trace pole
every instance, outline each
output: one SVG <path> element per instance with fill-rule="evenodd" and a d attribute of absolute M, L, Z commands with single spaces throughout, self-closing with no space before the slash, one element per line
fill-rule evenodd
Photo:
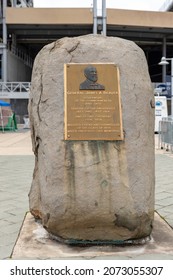
<path fill-rule="evenodd" d="M 4 133 L 4 124 L 3 120 L 2 107 L 0 105 L 0 116 L 1 122 L 2 130 Z"/>
<path fill-rule="evenodd" d="M 164 37 L 163 40 L 162 55 L 162 57 L 166 57 L 166 37 Z M 163 65 L 162 70 L 162 82 L 165 83 L 166 83 L 166 65 Z"/>
<path fill-rule="evenodd" d="M 93 0 L 93 34 L 97 34 L 97 0 Z"/>
<path fill-rule="evenodd" d="M 7 82 L 7 27 L 6 22 L 5 15 L 7 4 L 7 0 L 3 0 L 3 46 L 4 44 L 3 51 L 3 55 L 2 59 L 3 67 L 2 76 L 3 82 Z"/>
<path fill-rule="evenodd" d="M 13 0 L 13 6 L 16 7 L 17 5 L 17 0 Z"/>
<path fill-rule="evenodd" d="M 106 36 L 106 30 L 107 32 L 106 27 L 106 0 L 102 0 L 102 19 L 103 31 L 103 35 Z"/>
<path fill-rule="evenodd" d="M 173 58 L 171 58 L 171 116 L 173 116 Z"/>

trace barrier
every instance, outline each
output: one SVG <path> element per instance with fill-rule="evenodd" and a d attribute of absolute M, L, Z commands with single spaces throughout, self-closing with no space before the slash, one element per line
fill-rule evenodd
<path fill-rule="evenodd" d="M 3 109 L 1 108 L 0 125 L 0 131 L 4 132 L 5 131 L 16 131 L 17 129 L 17 123 L 16 118 L 14 113 L 12 113 L 10 108 L 3 108 Z"/>
<path fill-rule="evenodd" d="M 173 152 L 173 117 L 166 117 L 168 118 L 163 118 L 159 123 L 159 148 L 164 149 L 166 149 L 166 151 L 170 151 Z"/>
<path fill-rule="evenodd" d="M 27 99 L 29 98 L 30 82 L 0 82 L 0 98 L 3 99 Z"/>

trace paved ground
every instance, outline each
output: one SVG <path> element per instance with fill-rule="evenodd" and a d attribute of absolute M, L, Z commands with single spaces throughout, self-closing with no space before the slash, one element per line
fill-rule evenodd
<path fill-rule="evenodd" d="M 6 132 L 4 133 L 0 132 L 0 259 L 9 258 L 15 243 L 25 215 L 28 210 L 28 193 L 30 188 L 34 163 L 34 158 L 31 147 L 30 131 L 22 129 L 17 132 Z M 156 142 L 156 198 L 155 207 L 157 211 L 167 222 L 173 229 L 173 156 L 171 153 L 163 151 L 157 148 L 157 139 Z"/>
<path fill-rule="evenodd" d="M 4 133 L 0 132 L 0 259 L 8 258 L 11 253 L 16 240 L 25 215 L 26 211 L 28 211 L 28 192 L 30 188 L 34 163 L 34 158 L 31 147 L 30 135 L 30 131 L 22 129 L 17 132 L 6 132 Z"/>

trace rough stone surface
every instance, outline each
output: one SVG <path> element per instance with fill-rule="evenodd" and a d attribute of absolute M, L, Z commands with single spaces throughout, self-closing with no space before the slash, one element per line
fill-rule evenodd
<path fill-rule="evenodd" d="M 98 35 L 89 35 L 73 38 L 64 38 L 46 46 L 40 51 L 35 60 L 32 78 L 32 86 L 29 107 L 33 149 L 35 156 L 35 167 L 32 185 L 29 196 L 31 213 L 36 217 L 41 218 L 43 226 L 52 234 L 67 240 L 71 239 L 94 240 L 123 240 L 146 237 L 151 233 L 154 209 L 154 110 L 151 105 L 153 101 L 153 94 L 146 61 L 143 51 L 133 42 L 113 37 L 105 37 Z M 111 63 L 118 65 L 120 72 L 120 84 L 122 108 L 123 126 L 125 137 L 123 141 L 64 141 L 64 69 L 64 63 L 78 63 Z"/>

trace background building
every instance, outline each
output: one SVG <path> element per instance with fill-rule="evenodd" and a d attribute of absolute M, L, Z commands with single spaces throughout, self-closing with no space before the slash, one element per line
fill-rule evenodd
<path fill-rule="evenodd" d="M 34 8 L 32 0 L 1 0 L 0 13 L 0 99 L 9 99 L 12 107 L 18 116 L 18 121 L 23 122 L 23 116 L 27 114 L 28 95 L 34 58 L 43 46 L 51 42 L 66 36 L 78 36 L 93 33 L 99 33 L 109 36 L 116 36 L 133 41 L 143 49 L 147 59 L 152 82 L 158 85 L 161 83 L 167 84 L 170 89 L 170 75 L 171 69 L 170 65 L 162 67 L 158 65 L 162 56 L 169 57 L 173 57 L 173 13 L 169 12 L 173 6 L 173 1 L 169 1 L 169 5 L 165 6 L 164 11 L 153 12 L 149 11 L 140 11 L 113 9 L 105 9 L 105 1 L 103 1 L 102 13 L 98 15 L 95 6 L 92 8 Z M 168 102 L 170 98 L 170 90 L 168 90 Z"/>

